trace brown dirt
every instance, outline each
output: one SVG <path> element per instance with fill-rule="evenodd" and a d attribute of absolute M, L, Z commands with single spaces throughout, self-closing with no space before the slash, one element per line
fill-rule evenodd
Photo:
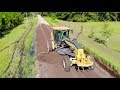
<path fill-rule="evenodd" d="M 41 56 L 39 60 L 43 62 L 48 62 L 46 63 L 52 64 L 61 63 L 63 59 L 64 58 L 57 53 L 58 52 L 53 51 L 51 52 L 50 52 L 47 54 L 43 54 L 39 55 Z"/>
<path fill-rule="evenodd" d="M 71 71 L 69 72 L 65 72 L 63 68 L 62 63 L 63 57 L 56 52 L 55 51 L 49 52 L 48 52 L 51 48 L 50 33 L 52 30 L 50 26 L 45 24 L 46 23 L 40 23 L 38 27 L 36 32 L 37 34 L 37 54 L 38 60 L 36 61 L 37 75 L 35 75 L 39 78 L 112 78 L 112 76 L 107 72 L 103 69 L 95 62 L 95 69 L 93 70 L 88 71 L 86 70 L 81 70 L 77 72 L 75 68 L 73 67 L 75 66 L 71 67 Z M 48 46 L 47 47 L 47 42 L 50 45 Z"/>

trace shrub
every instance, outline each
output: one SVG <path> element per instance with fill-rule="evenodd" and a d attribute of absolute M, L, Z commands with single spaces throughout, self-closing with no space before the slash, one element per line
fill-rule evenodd
<path fill-rule="evenodd" d="M 99 39 L 101 38 L 95 38 L 94 41 L 96 41 L 98 43 L 104 44 L 105 46 L 106 42 L 107 41 L 103 40 Z"/>
<path fill-rule="evenodd" d="M 22 22 L 24 19 L 23 13 L 22 15 L 20 12 L 0 12 L 0 32 L 4 32 L 8 31 L 8 30 L 13 28 L 17 26 L 22 23 Z"/>
<path fill-rule="evenodd" d="M 88 36 L 89 38 L 93 38 L 94 36 L 93 28 L 92 30 L 91 28 L 90 34 Z"/>

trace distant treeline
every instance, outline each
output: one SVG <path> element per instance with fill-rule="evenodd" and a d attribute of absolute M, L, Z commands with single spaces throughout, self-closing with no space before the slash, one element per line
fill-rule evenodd
<path fill-rule="evenodd" d="M 24 21 L 24 17 L 23 13 L 19 12 L 0 12 L 0 36 L 1 36 L 9 30 L 17 26 L 22 23 L 23 19 Z"/>
<path fill-rule="evenodd" d="M 102 21 L 120 21 L 120 13 L 118 12 L 41 12 L 41 15 L 44 16 L 49 16 L 53 18 L 57 18 L 63 20 L 71 21 L 76 22 L 82 22 L 93 21 L 97 22 Z"/>

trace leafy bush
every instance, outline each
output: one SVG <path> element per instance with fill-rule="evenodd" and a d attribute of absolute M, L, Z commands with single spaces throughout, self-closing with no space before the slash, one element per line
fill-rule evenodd
<path fill-rule="evenodd" d="M 107 42 L 104 40 L 99 39 L 101 38 L 95 38 L 94 41 L 96 41 L 98 43 L 105 44 Z"/>
<path fill-rule="evenodd" d="M 93 38 L 94 34 L 93 29 L 92 30 L 91 28 L 90 33 L 88 36 L 89 38 Z"/>
<path fill-rule="evenodd" d="M 55 17 L 55 15 L 57 19 L 65 20 L 69 21 L 80 22 L 95 21 L 95 22 L 100 21 L 120 21 L 120 13 L 118 12 L 41 12 L 41 15 L 44 16 L 48 16 L 53 17 L 51 16 Z"/>
<path fill-rule="evenodd" d="M 103 31 L 101 31 L 102 36 L 106 39 L 106 43 L 107 43 L 109 38 L 112 34 L 113 30 L 112 32 L 112 29 L 108 29 L 108 25 L 109 24 L 105 23 L 103 29 Z"/>
<path fill-rule="evenodd" d="M 24 17 L 22 13 L 18 12 L 0 12 L 0 30 L 1 34 L 3 32 L 9 31 L 8 30 L 13 28 L 17 26 L 22 23 L 22 22 L 24 19 Z"/>

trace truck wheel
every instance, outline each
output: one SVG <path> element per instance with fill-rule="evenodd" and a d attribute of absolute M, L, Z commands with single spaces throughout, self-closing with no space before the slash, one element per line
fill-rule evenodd
<path fill-rule="evenodd" d="M 66 72 L 69 72 L 71 67 L 71 64 L 68 56 L 65 56 L 63 60 L 63 67 Z"/>

